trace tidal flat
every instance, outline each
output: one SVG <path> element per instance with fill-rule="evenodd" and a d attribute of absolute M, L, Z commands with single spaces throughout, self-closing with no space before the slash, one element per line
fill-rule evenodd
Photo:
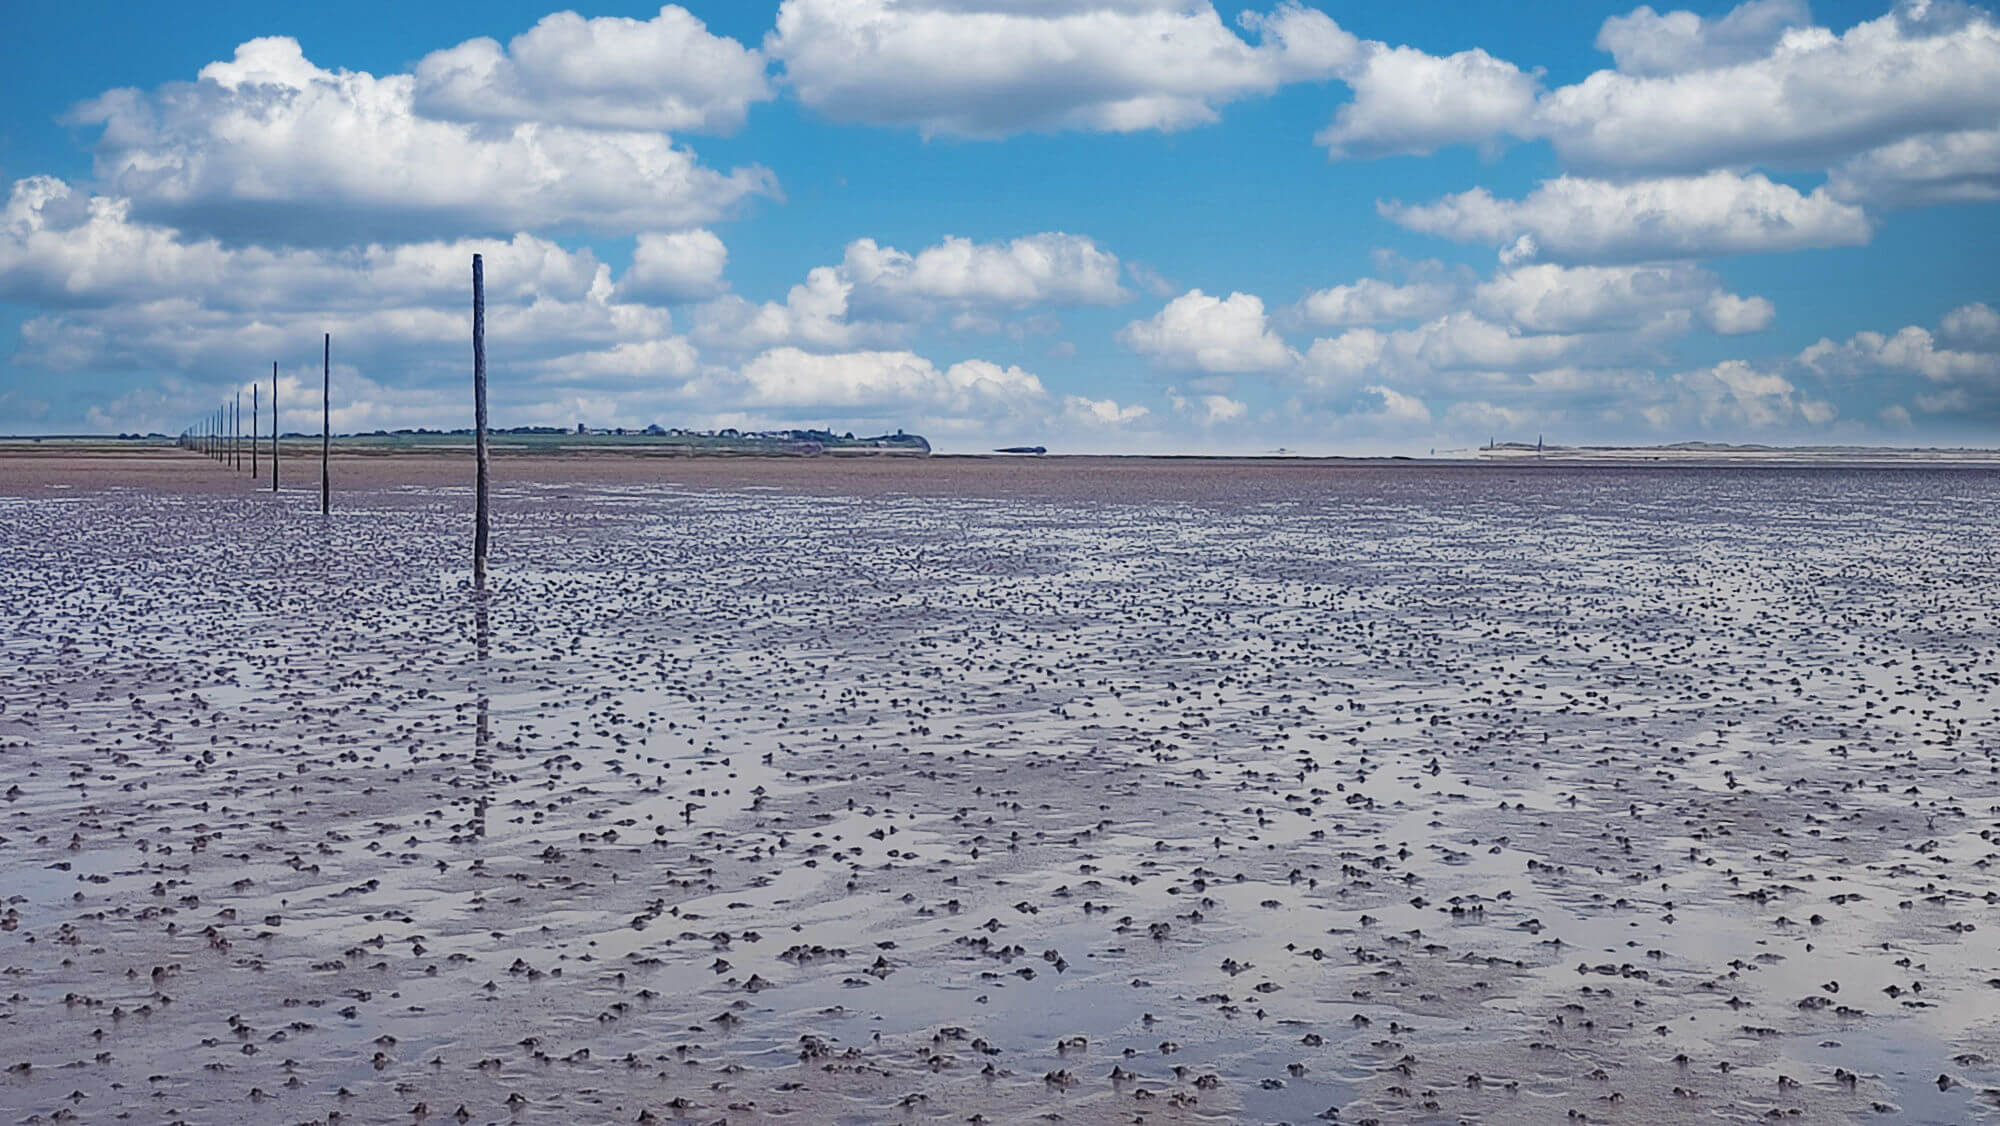
<path fill-rule="evenodd" d="M 528 458 L 497 461 L 492 589 L 469 591 L 470 465 L 461 458 L 335 459 L 334 514 L 319 516 L 317 468 L 291 462 L 278 495 L 185 452 L 135 458 L 0 461 L 0 1103 L 6 1122 L 1552 1122 L 2000 1122 L 2000 471 L 1972 468 L 1460 466 L 1108 460 L 713 463 Z"/>

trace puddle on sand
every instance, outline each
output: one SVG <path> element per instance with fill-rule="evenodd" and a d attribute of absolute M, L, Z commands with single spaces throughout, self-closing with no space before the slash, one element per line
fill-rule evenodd
<path fill-rule="evenodd" d="M 0 502 L 0 601 L 21 611 L 0 645 L 0 842 L 8 874 L 0 920 L 0 1101 L 16 1120 L 215 1120 L 480 1121 L 1022 1121 L 1405 1121 L 2000 1120 L 2000 876 L 2000 593 L 1989 580 L 2000 475 L 1982 472 L 1544 472 L 1517 479 L 1415 470 L 1316 477 L 1234 468 L 1200 481 L 1169 471 L 1140 502 L 1095 497 L 1087 483 L 976 499 L 546 483 L 505 489 L 496 589 L 481 611 L 462 590 L 463 489 L 354 493 L 338 520 L 303 519 L 302 503 L 119 490 Z"/>

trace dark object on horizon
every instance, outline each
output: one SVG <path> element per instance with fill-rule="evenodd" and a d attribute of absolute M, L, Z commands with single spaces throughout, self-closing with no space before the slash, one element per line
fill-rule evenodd
<path fill-rule="evenodd" d="M 475 406 L 476 498 L 476 515 L 473 572 L 475 590 L 483 594 L 485 587 L 489 529 L 489 460 L 487 438 L 488 415 L 486 389 L 486 360 L 484 340 L 484 310 L 483 259 L 479 253 L 472 256 L 473 309 L 472 314 L 473 382 Z"/>
<path fill-rule="evenodd" d="M 253 382 L 253 417 L 249 443 L 251 454 L 251 475 L 254 483 L 259 475 L 259 456 L 260 412 L 259 406 L 260 386 Z"/>
<path fill-rule="evenodd" d="M 275 495 L 279 490 L 278 448 L 279 443 L 278 386 L 278 361 L 273 361 L 273 420 L 272 467 L 272 489 Z"/>
<path fill-rule="evenodd" d="M 1035 446 L 1019 446 L 1002 448 L 994 451 L 998 453 L 1013 454 L 1043 455 L 1047 453 L 1046 447 L 1037 445 Z"/>
<path fill-rule="evenodd" d="M 329 472 L 330 450 L 330 332 L 323 337 L 323 382 L 322 483 L 321 498 L 323 516 L 330 513 L 330 479 Z"/>

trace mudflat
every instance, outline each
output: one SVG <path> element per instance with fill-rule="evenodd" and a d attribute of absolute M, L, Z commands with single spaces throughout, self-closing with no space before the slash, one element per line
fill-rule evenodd
<path fill-rule="evenodd" d="M 675 459 L 591 455 L 498 457 L 492 589 L 469 591 L 470 459 L 336 453 L 333 515 L 318 515 L 318 459 L 286 460 L 283 492 L 182 451 L 0 455 L 0 1101 L 17 1121 L 988 1122 L 2000 1120 L 2000 579 L 2000 471 L 1965 467 L 1470 465 L 1151 459 Z"/>

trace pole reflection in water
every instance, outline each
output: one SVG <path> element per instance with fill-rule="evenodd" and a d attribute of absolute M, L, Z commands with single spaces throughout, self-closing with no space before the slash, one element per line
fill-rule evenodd
<path fill-rule="evenodd" d="M 492 766 L 491 749 L 490 700 L 487 689 L 487 663 L 490 651 L 490 622 L 487 593 L 479 590 L 473 597 L 476 664 L 474 675 L 476 687 L 476 705 L 474 767 L 480 774 L 478 795 L 475 802 L 473 831 L 475 836 L 486 837 Z"/>

